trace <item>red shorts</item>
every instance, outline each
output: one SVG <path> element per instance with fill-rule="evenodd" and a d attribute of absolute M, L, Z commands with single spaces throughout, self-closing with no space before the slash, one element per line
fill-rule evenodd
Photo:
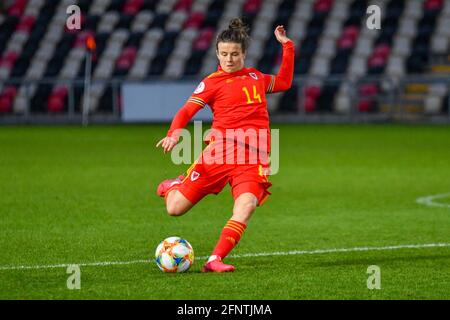
<path fill-rule="evenodd" d="M 232 196 L 235 200 L 242 194 L 248 192 L 254 194 L 258 200 L 258 205 L 262 205 L 267 199 L 270 193 L 268 189 L 272 184 L 268 181 L 269 165 L 264 161 L 257 161 L 241 163 L 236 161 L 237 153 L 236 146 L 227 148 L 220 156 L 212 154 L 208 151 L 215 148 L 213 142 L 205 149 L 197 160 L 188 170 L 185 178 L 182 183 L 177 188 L 188 200 L 195 204 L 208 194 L 218 194 L 228 183 L 231 187 Z M 230 153 L 233 149 L 235 163 L 225 162 L 225 155 Z M 224 158 L 221 164 L 210 160 L 214 158 Z M 248 160 L 249 155 L 248 146 L 245 151 Z"/>

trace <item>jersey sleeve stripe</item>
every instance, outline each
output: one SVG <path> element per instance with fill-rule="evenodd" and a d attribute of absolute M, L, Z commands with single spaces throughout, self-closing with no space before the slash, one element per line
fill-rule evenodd
<path fill-rule="evenodd" d="M 271 79 L 270 84 L 269 84 L 267 92 L 270 93 L 274 90 L 273 89 L 275 81 L 275 78 L 272 74 Z"/>
<path fill-rule="evenodd" d="M 206 105 L 206 102 L 202 99 L 198 97 L 190 97 L 190 99 L 197 100 L 199 102 L 205 103 Z"/>
<path fill-rule="evenodd" d="M 206 105 L 195 101 L 189 100 L 189 102 L 199 105 L 202 107 L 203 107 Z"/>
<path fill-rule="evenodd" d="M 199 105 L 203 107 L 207 104 L 202 100 L 198 98 L 191 97 L 188 101 Z"/>

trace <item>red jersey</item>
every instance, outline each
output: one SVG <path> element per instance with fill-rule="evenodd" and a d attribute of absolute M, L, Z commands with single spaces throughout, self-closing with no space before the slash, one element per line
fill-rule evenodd
<path fill-rule="evenodd" d="M 225 72 L 221 68 L 201 81 L 189 99 L 176 115 L 168 132 L 168 136 L 173 136 L 176 129 L 181 129 L 186 125 L 196 112 L 208 104 L 213 112 L 213 119 L 212 128 L 222 131 L 224 138 L 226 129 L 253 129 L 257 132 L 261 129 L 269 133 L 269 117 L 267 109 L 266 94 L 288 90 L 292 83 L 294 67 L 294 44 L 291 40 L 283 45 L 283 55 L 280 70 L 277 75 L 266 75 L 253 68 L 244 68 L 236 72 L 230 73 Z M 269 145 L 267 151 L 271 150 Z"/>

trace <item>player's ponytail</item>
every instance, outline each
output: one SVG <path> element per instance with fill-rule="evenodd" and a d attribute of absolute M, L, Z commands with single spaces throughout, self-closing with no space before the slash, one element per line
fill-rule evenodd
<path fill-rule="evenodd" d="M 230 21 L 228 28 L 219 33 L 216 40 L 216 49 L 218 49 L 218 42 L 230 42 L 237 43 L 241 44 L 242 52 L 246 53 L 248 46 L 249 46 L 250 38 L 248 33 L 249 29 L 240 18 L 235 18 Z"/>

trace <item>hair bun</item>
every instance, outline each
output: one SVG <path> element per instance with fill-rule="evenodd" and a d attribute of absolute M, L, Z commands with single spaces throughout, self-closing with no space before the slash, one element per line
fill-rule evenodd
<path fill-rule="evenodd" d="M 244 22 L 239 18 L 235 18 L 231 20 L 229 24 L 229 29 L 236 30 L 241 30 L 247 33 L 248 29 Z"/>
<path fill-rule="evenodd" d="M 248 33 L 249 29 L 246 25 L 241 18 L 233 18 L 229 23 L 228 28 L 222 31 L 217 35 L 216 40 L 216 50 L 218 50 L 218 44 L 221 42 L 228 42 L 240 44 L 242 49 L 242 52 L 245 53 L 249 45 L 250 38 Z"/>

